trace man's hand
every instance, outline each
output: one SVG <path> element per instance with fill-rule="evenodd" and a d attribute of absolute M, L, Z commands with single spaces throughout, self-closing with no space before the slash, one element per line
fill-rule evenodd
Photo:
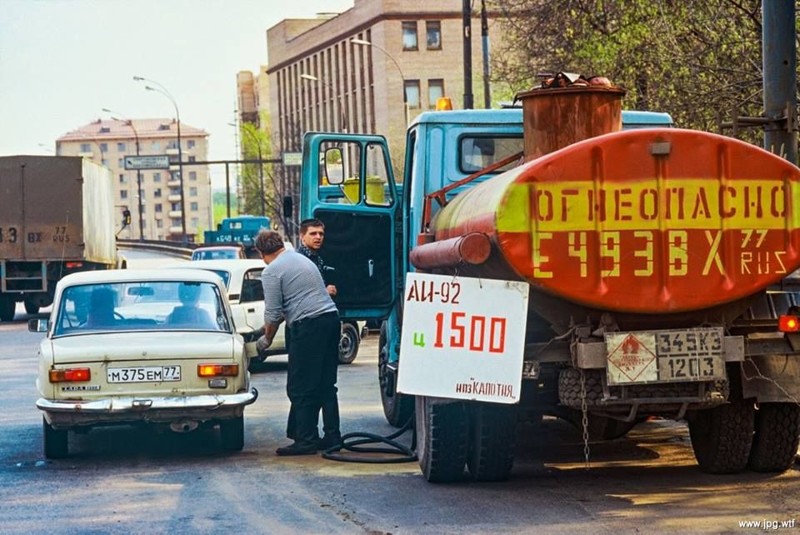
<path fill-rule="evenodd" d="M 327 285 L 326 288 L 327 291 L 330 296 L 332 297 L 337 295 L 337 290 L 335 286 L 333 285 Z"/>
<path fill-rule="evenodd" d="M 263 353 L 265 351 L 270 347 L 272 342 L 272 338 L 267 339 L 266 336 L 262 335 L 263 336 L 259 337 L 256 343 L 256 347 L 259 354 Z"/>

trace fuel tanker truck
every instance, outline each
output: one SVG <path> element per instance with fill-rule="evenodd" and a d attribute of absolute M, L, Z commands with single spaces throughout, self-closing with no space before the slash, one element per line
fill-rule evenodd
<path fill-rule="evenodd" d="M 800 431 L 800 349 L 798 291 L 793 274 L 800 266 L 800 170 L 779 157 L 750 144 L 711 133 L 672 128 L 667 114 L 621 111 L 623 90 L 602 79 L 533 89 L 517 95 L 521 108 L 422 112 L 408 128 L 402 181 L 395 181 L 386 141 L 382 136 L 317 132 L 305 134 L 300 215 L 319 218 L 327 225 L 324 258 L 339 274 L 337 303 L 343 318 L 384 319 L 380 332 L 379 381 L 386 420 L 399 428 L 415 415 L 417 453 L 422 473 L 430 482 L 507 479 L 512 469 L 517 433 L 536 428 L 519 423 L 554 415 L 576 424 L 585 442 L 588 462 L 590 441 L 616 439 L 650 416 L 687 422 L 698 467 L 710 473 L 785 471 L 795 459 Z"/>

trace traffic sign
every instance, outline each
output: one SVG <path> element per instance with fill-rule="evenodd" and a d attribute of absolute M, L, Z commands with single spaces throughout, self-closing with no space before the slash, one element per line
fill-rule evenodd
<path fill-rule="evenodd" d="M 283 166 L 301 166 L 302 162 L 302 152 L 282 152 Z"/>
<path fill-rule="evenodd" d="M 124 159 L 124 169 L 129 170 L 158 169 L 170 169 L 169 155 L 147 155 L 145 156 L 126 156 Z"/>

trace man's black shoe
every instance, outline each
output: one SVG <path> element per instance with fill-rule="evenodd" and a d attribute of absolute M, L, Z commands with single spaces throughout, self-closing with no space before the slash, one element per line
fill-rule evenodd
<path fill-rule="evenodd" d="M 279 456 L 290 456 L 309 455 L 313 455 L 317 453 L 317 448 L 315 444 L 302 444 L 295 442 L 288 446 L 281 447 L 276 450 L 276 454 Z"/>
<path fill-rule="evenodd" d="M 342 441 L 340 434 L 334 435 L 329 434 L 325 436 L 317 442 L 317 450 L 327 450 L 336 446 L 340 446 Z"/>

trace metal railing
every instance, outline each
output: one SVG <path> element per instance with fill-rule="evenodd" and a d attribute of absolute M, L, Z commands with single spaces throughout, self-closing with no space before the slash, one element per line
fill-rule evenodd
<path fill-rule="evenodd" d="M 127 249 L 153 251 L 181 258 L 190 259 L 193 251 L 197 246 L 197 244 L 189 243 L 183 243 L 172 241 L 146 240 L 118 239 L 117 243 L 119 247 Z"/>

